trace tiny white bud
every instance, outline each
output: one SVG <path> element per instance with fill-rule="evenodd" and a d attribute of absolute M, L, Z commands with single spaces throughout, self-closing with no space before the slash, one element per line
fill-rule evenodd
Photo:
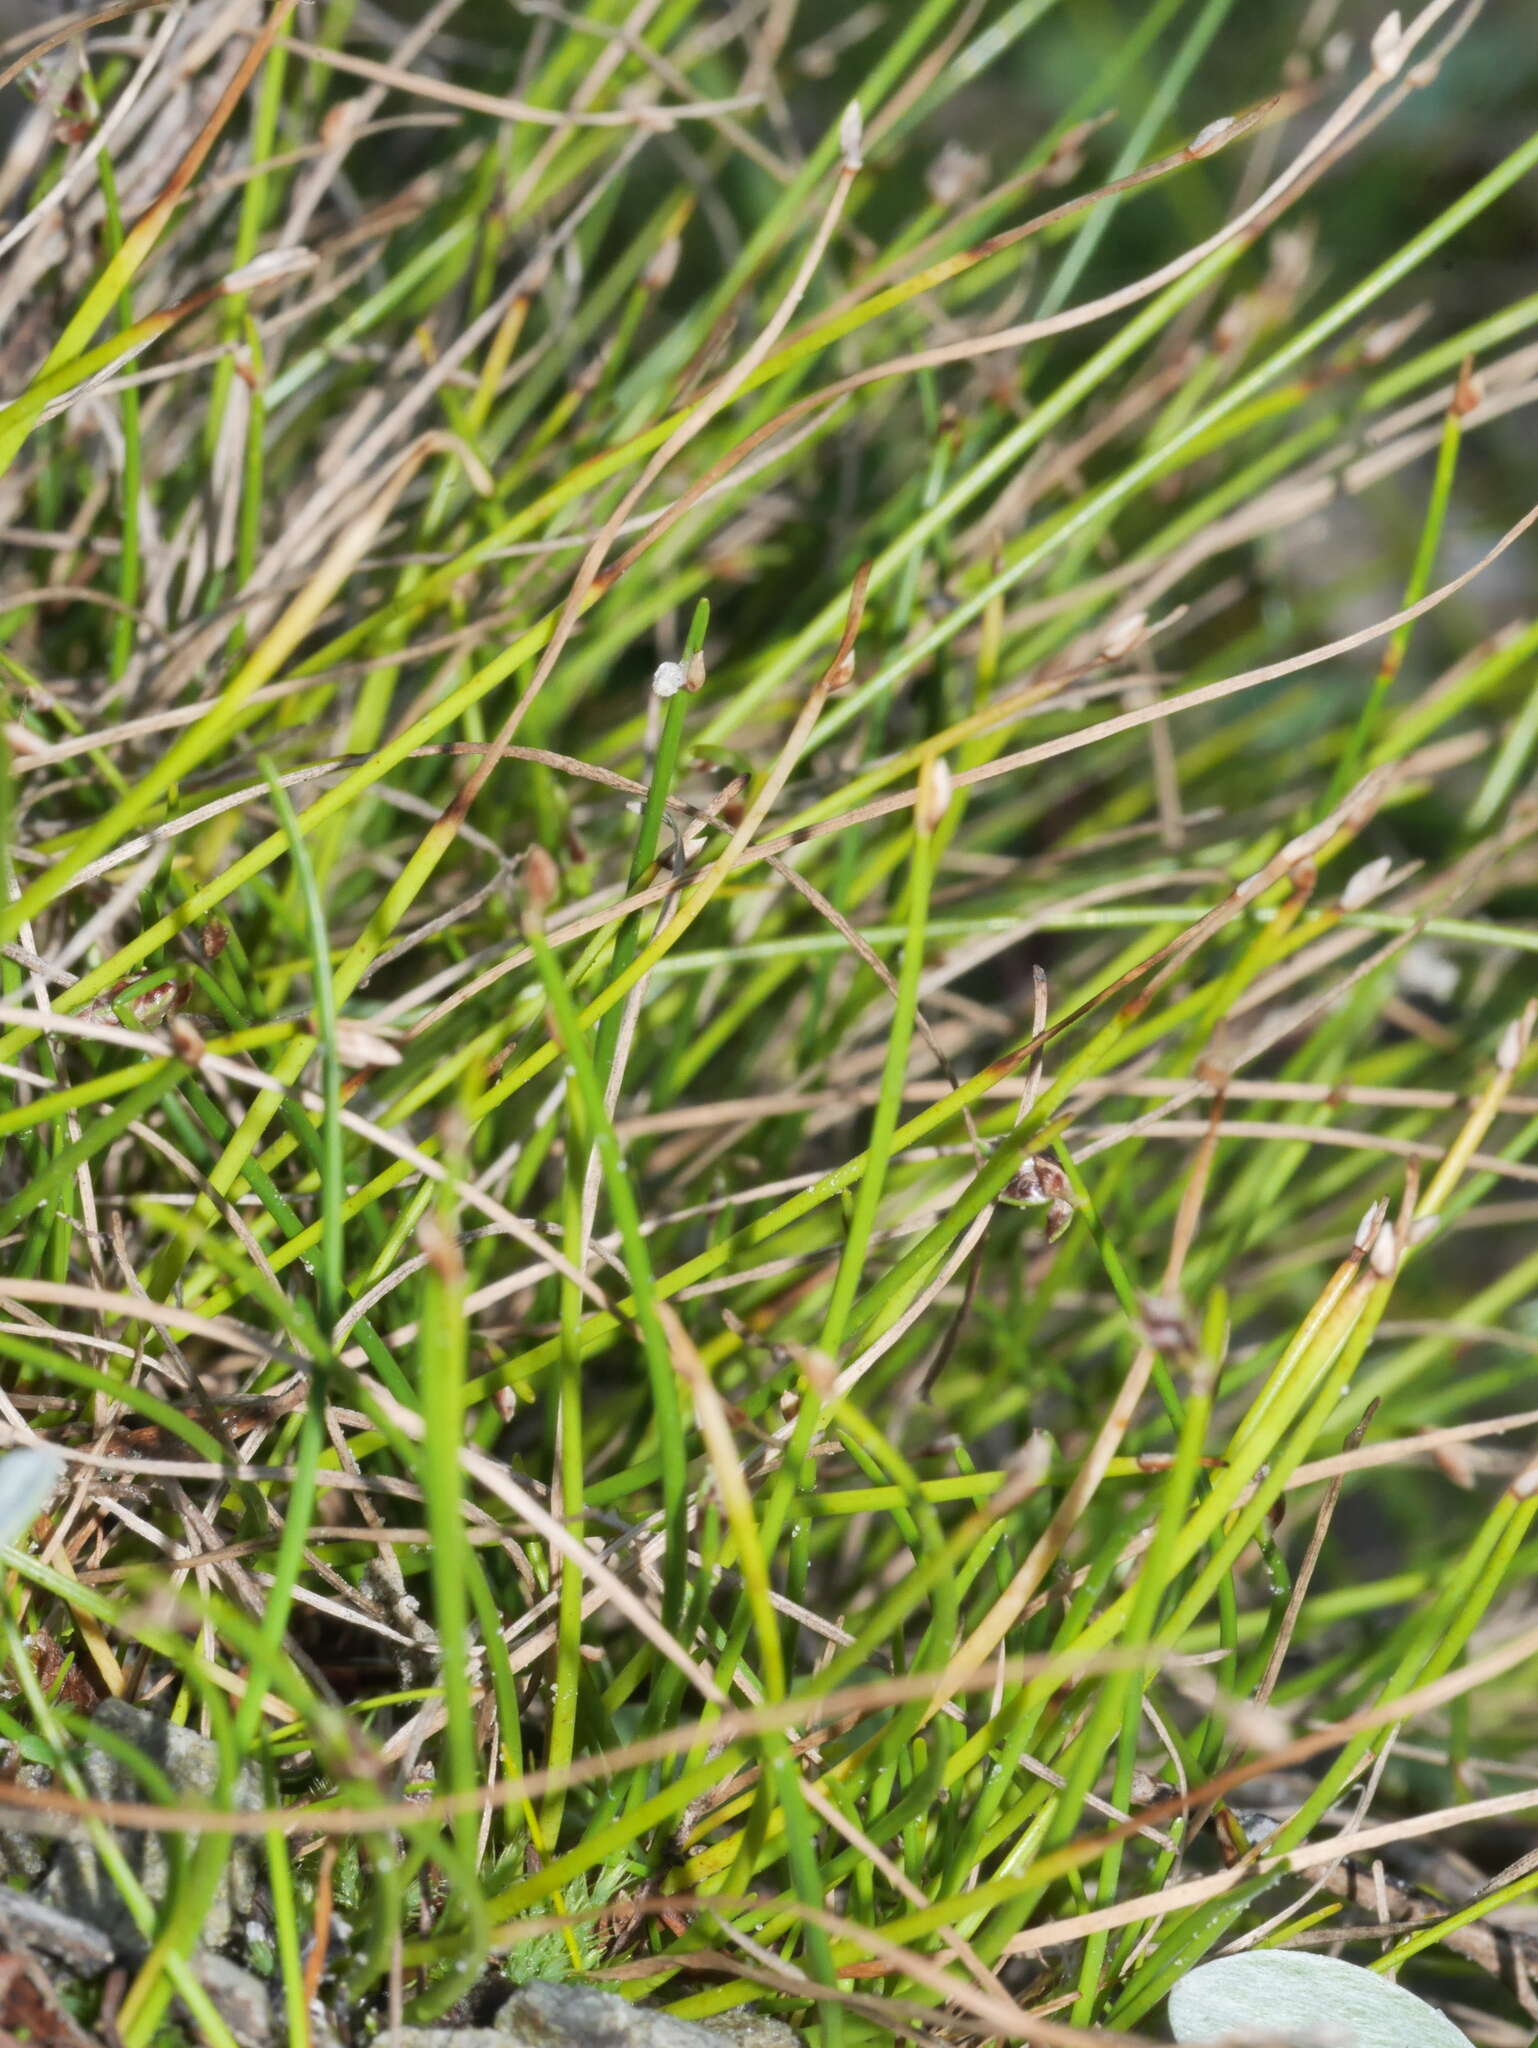
<path fill-rule="evenodd" d="M 1225 142 L 1236 125 L 1234 117 L 1222 116 L 1205 125 L 1187 146 L 1186 155 L 1194 158 L 1211 154 Z"/>
<path fill-rule="evenodd" d="M 173 1015 L 167 1021 L 167 1033 L 178 1056 L 184 1063 L 194 1066 L 200 1065 L 206 1051 L 206 1044 L 200 1032 L 185 1018 Z"/>
<path fill-rule="evenodd" d="M 796 1354 L 805 1383 L 819 1400 L 826 1400 L 832 1393 L 838 1376 L 834 1364 L 826 1353 L 814 1347 L 807 1347 Z"/>
<path fill-rule="evenodd" d="M 1018 1482 L 1033 1486 L 1041 1484 L 1050 1475 L 1054 1453 L 1053 1438 L 1044 1430 L 1036 1427 L 1010 1463 L 1010 1476 Z"/>
<path fill-rule="evenodd" d="M 1337 76 L 1344 71 L 1349 63 L 1353 45 L 1351 36 L 1343 30 L 1329 37 L 1321 52 L 1321 62 L 1324 73 L 1329 76 Z"/>
<path fill-rule="evenodd" d="M 1532 1023 L 1530 1011 L 1525 1011 L 1520 1017 L 1512 1019 L 1504 1029 L 1496 1053 L 1496 1064 L 1499 1070 L 1505 1073 L 1515 1072 L 1521 1062 L 1526 1050 Z"/>
<path fill-rule="evenodd" d="M 1315 237 L 1305 230 L 1285 229 L 1277 232 L 1271 239 L 1269 247 L 1269 270 L 1268 283 L 1273 290 L 1289 293 L 1297 291 L 1307 280 L 1314 248 Z"/>
<path fill-rule="evenodd" d="M 1361 356 L 1363 363 L 1372 366 L 1384 360 L 1404 343 L 1426 319 L 1430 310 L 1427 303 L 1423 302 L 1402 316 L 1383 323 L 1369 333 L 1362 343 Z"/>
<path fill-rule="evenodd" d="M 1257 300 L 1251 295 L 1236 300 L 1222 311 L 1213 332 L 1213 341 L 1219 352 L 1229 352 L 1246 342 L 1258 325 L 1260 310 Z"/>
<path fill-rule="evenodd" d="M 837 657 L 830 667 L 824 680 L 826 689 L 829 695 L 843 690 L 853 681 L 856 670 L 854 654 L 852 649 Z"/>
<path fill-rule="evenodd" d="M 1510 1483 L 1509 1491 L 1514 1500 L 1522 1502 L 1538 1494 L 1538 1457 L 1535 1457 L 1517 1473 Z"/>
<path fill-rule="evenodd" d="M 1042 181 L 1051 188 L 1059 188 L 1071 182 L 1083 167 L 1085 142 L 1093 133 L 1097 123 L 1089 121 L 1077 125 L 1057 143 L 1041 173 Z"/>
<path fill-rule="evenodd" d="M 1317 828 L 1311 828 L 1294 837 L 1285 844 L 1276 858 L 1278 865 L 1288 868 L 1295 867 L 1303 862 L 1312 860 L 1320 845 L 1320 836 Z"/>
<path fill-rule="evenodd" d="M 558 896 L 560 885 L 560 874 L 554 859 L 542 845 L 535 843 L 524 854 L 520 872 L 520 880 L 526 923 L 542 924 L 544 912 Z"/>
<path fill-rule="evenodd" d="M 35 733 L 18 721 L 7 721 L 4 726 L 5 741 L 13 755 L 20 757 L 36 755 L 46 752 L 48 743 L 43 737 Z"/>
<path fill-rule="evenodd" d="M 666 238 L 647 262 L 641 274 L 640 284 L 648 291 L 661 291 L 671 282 L 677 270 L 681 254 L 681 240 L 674 234 Z"/>
<path fill-rule="evenodd" d="M 947 208 L 958 205 L 978 189 L 986 172 L 984 159 L 955 139 L 947 141 L 926 173 L 926 186 L 930 197 L 936 205 Z"/>
<path fill-rule="evenodd" d="M 260 286 L 301 274 L 314 268 L 319 260 L 313 251 L 301 246 L 274 249 L 263 253 L 224 277 L 218 289 L 225 294 L 239 294 Z"/>
<path fill-rule="evenodd" d="M 1386 1213 L 1387 1203 L 1381 1199 L 1372 1203 L 1364 1214 L 1357 1228 L 1353 1241 L 1353 1249 L 1358 1252 L 1365 1251 L 1372 1242 Z"/>
<path fill-rule="evenodd" d="M 1376 76 L 1385 81 L 1394 77 L 1401 67 L 1404 56 L 1404 39 L 1400 12 L 1396 9 L 1386 15 L 1373 34 L 1369 45 L 1373 70 Z"/>
<path fill-rule="evenodd" d="M 1006 1461 L 1002 1485 L 990 1502 L 989 1513 L 996 1518 L 1010 1513 L 1042 1485 L 1050 1475 L 1054 1457 L 1053 1439 L 1047 1432 L 1037 1429 L 1032 1431 L 1024 1446 Z"/>
<path fill-rule="evenodd" d="M 1373 1242 L 1369 1257 L 1369 1265 L 1377 1276 L 1384 1279 L 1392 1278 L 1398 1266 L 1398 1242 L 1393 1223 L 1386 1218 Z"/>
<path fill-rule="evenodd" d="M 343 1064 L 350 1067 L 369 1067 L 392 1066 L 401 1063 L 402 1054 L 396 1045 L 380 1031 L 355 1020 L 343 1018 L 337 1020 L 335 1038 L 337 1054 Z"/>
<path fill-rule="evenodd" d="M 544 291 L 549 282 L 554 267 L 554 256 L 548 244 L 542 244 L 531 257 L 520 275 L 521 297 L 531 298 Z"/>
<path fill-rule="evenodd" d="M 858 102 L 853 100 L 846 107 L 840 122 L 838 134 L 839 144 L 844 167 L 851 172 L 862 167 L 863 119 Z"/>
<path fill-rule="evenodd" d="M 1341 893 L 1340 906 L 1343 911 L 1350 912 L 1363 908 L 1382 892 L 1392 871 L 1392 860 L 1386 854 L 1366 863 L 1351 875 Z"/>
<path fill-rule="evenodd" d="M 1407 1234 L 1407 1247 L 1414 1248 L 1429 1240 L 1440 1228 L 1442 1219 L 1438 1213 L 1430 1213 L 1417 1218 L 1411 1225 Z"/>
<path fill-rule="evenodd" d="M 463 1259 L 458 1242 L 437 1216 L 429 1212 L 419 1220 L 416 1231 L 417 1242 L 429 1266 L 443 1283 L 457 1287 L 464 1279 Z"/>
<path fill-rule="evenodd" d="M 927 760 L 921 770 L 915 818 L 918 830 L 926 836 L 932 835 L 940 826 L 954 794 L 954 780 L 944 757 L 935 756 Z"/>
<path fill-rule="evenodd" d="M 1457 993 L 1461 977 L 1457 961 L 1429 941 L 1422 941 L 1408 948 L 1399 960 L 1396 977 L 1401 987 L 1409 994 L 1443 1004 L 1449 1003 Z"/>
<path fill-rule="evenodd" d="M 656 668 L 652 681 L 653 692 L 660 698 L 669 698 L 685 687 L 687 679 L 685 669 L 677 662 L 669 660 L 661 663 Z"/>
<path fill-rule="evenodd" d="M 1295 1730 L 1288 1717 L 1276 1708 L 1247 1699 L 1232 1699 L 1216 1703 L 1219 1712 L 1223 1713 L 1230 1734 L 1237 1743 L 1261 1755 L 1284 1748 L 1293 1738 Z"/>
<path fill-rule="evenodd" d="M 1137 610 L 1109 624 L 1102 638 L 1100 651 L 1103 657 L 1111 661 L 1118 660 L 1133 650 L 1145 636 L 1147 625 L 1147 611 Z"/>
<path fill-rule="evenodd" d="M 327 111 L 320 124 L 320 139 L 329 148 L 339 146 L 361 124 L 366 112 L 366 95 L 361 93 L 336 102 Z"/>

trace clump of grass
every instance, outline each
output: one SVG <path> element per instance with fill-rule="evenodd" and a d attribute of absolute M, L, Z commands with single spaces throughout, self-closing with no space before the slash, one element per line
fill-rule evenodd
<path fill-rule="evenodd" d="M 1404 1837 L 1503 1826 L 1532 1805 L 1532 1211 L 1534 620 L 1522 608 L 1531 514 L 1504 466 L 1531 404 L 1537 306 L 1460 252 L 1515 235 L 1538 134 L 1406 213 L 1390 138 L 1507 57 L 1496 20 L 1435 5 L 1344 45 L 1320 9 L 1109 9 L 1103 35 L 1049 0 L 931 0 L 880 10 L 435 6 L 420 16 L 199 4 L 114 10 L 30 74 L 38 101 L 4 175 L 0 655 L 8 689 L 1 1029 L 4 1441 L 54 1446 L 68 1477 L 29 1539 L 6 1547 L 4 1736 L 69 1786 L 91 1702 L 113 1693 L 194 1725 L 266 1776 L 264 1917 L 297 2048 L 317 1993 L 361 2040 L 379 2017 L 440 2015 L 488 1970 L 588 1973 L 697 2017 L 761 1999 L 829 2041 L 1049 2038 L 1146 2024 L 1178 1975 L 1231 1939 L 1319 1940 L 1316 1882 Z M 1332 1941 L 1452 2003 L 1482 2039 L 1533 2007 L 1465 1933 L 1538 1882 L 1525 1863 L 1448 1919 Z M 222 2042 L 189 1963 L 237 1821 L 167 1809 L 188 1847 L 115 2022 L 141 2048 L 180 1993 Z"/>

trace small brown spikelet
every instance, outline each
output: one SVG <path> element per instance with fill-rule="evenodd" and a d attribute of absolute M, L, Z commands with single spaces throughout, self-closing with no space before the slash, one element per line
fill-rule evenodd
<path fill-rule="evenodd" d="M 1047 1243 L 1055 1243 L 1066 1231 L 1072 1222 L 1076 1206 L 1071 1186 L 1061 1166 L 1044 1153 L 1028 1156 L 1003 1190 L 1000 1200 L 1022 1206 L 1046 1206 L 1045 1235 Z"/>
<path fill-rule="evenodd" d="M 542 845 L 534 844 L 526 853 L 522 867 L 521 882 L 525 922 L 542 926 L 545 912 L 559 894 L 560 880 L 559 869 L 551 854 Z"/>

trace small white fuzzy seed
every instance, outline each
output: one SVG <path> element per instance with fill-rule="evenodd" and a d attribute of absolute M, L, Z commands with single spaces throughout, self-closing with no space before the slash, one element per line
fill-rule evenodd
<path fill-rule="evenodd" d="M 656 668 L 652 681 L 652 689 L 657 696 L 664 699 L 672 697 L 686 686 L 686 672 L 682 665 L 677 662 L 669 660 L 661 662 Z"/>
<path fill-rule="evenodd" d="M 1045 1431 L 1037 1427 L 1032 1433 L 1012 1463 L 1010 1476 L 1023 1484 L 1038 1485 L 1045 1481 L 1050 1474 L 1054 1453 L 1053 1438 Z"/>

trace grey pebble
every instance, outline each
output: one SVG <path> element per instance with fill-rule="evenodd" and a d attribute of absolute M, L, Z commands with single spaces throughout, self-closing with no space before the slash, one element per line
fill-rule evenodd
<path fill-rule="evenodd" d="M 38 1895 L 48 1904 L 94 1924 L 124 1957 L 144 1954 L 146 1946 L 121 1896 L 80 1827 L 62 1823 L 59 1843 Z M 96 1709 L 91 1721 L 139 1750 L 163 1775 L 178 1797 L 197 1804 L 213 1800 L 221 1764 L 217 1745 L 195 1731 L 119 1701 L 107 1700 Z M 201 1940 L 206 1948 L 219 1948 L 229 1939 L 236 1915 L 247 1911 L 254 1891 L 255 1849 L 250 1842 L 237 1842 L 205 1913 Z M 124 1857 L 152 1904 L 158 1907 L 171 1895 L 174 1855 L 189 1855 L 192 1845 L 186 1838 L 166 1838 L 139 1830 L 122 1830 L 117 1838 Z M 140 1773 L 99 1749 L 88 1749 L 77 1765 L 88 1796 L 105 1801 L 142 1802 L 148 1795 Z M 246 1765 L 235 1782 L 235 1805 L 251 1809 L 261 1805 L 262 1787 L 259 1772 Z"/>
<path fill-rule="evenodd" d="M 682 2020 L 603 1991 L 570 1984 L 533 1983 L 520 1988 L 497 2013 L 494 2026 L 501 2039 L 499 2048 L 721 2048 L 722 2034 L 703 2023 Z M 787 2028 L 780 2037 L 785 2048 L 795 2040 Z"/>
<path fill-rule="evenodd" d="M 20 1877 L 33 1888 L 45 1873 L 48 1857 L 48 1842 L 33 1826 L 12 1825 L 0 1828 L 0 1878 Z M 24 1763 L 14 1770 L 14 1782 L 28 1790 L 45 1790 L 51 1782 L 48 1771 L 35 1763 Z M 14 1754 L 14 1750 L 7 1750 L 7 1765 Z"/>
<path fill-rule="evenodd" d="M 111 1941 L 97 1928 L 28 1895 L 0 1887 L 0 1934 L 67 1964 L 80 1973 L 90 1975 L 107 1970 L 116 1955 Z"/>
<path fill-rule="evenodd" d="M 268 2048 L 276 2033 L 273 2008 L 267 1985 L 255 1974 L 226 1957 L 211 1953 L 199 1957 L 194 1964 L 197 1979 L 241 2048 Z"/>
<path fill-rule="evenodd" d="M 571 1984 L 534 1983 L 521 1987 L 499 2010 L 491 2027 L 404 2027 L 392 2039 L 387 2029 L 379 2035 L 375 2048 L 805 2048 L 801 2035 L 781 2021 L 744 2010 L 704 2022 L 686 2021 L 604 1991 Z"/>

